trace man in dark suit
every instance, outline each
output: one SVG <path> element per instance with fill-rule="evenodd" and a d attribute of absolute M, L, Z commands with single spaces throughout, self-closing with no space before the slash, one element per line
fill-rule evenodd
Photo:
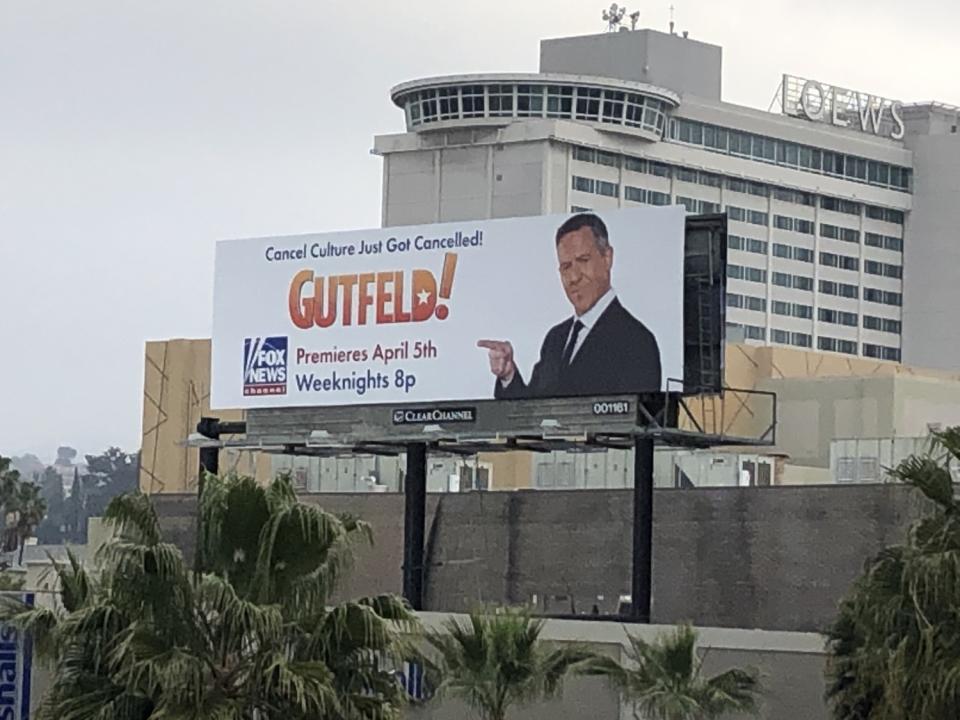
<path fill-rule="evenodd" d="M 661 366 L 658 345 L 652 333 L 620 304 L 611 285 L 611 273 L 614 252 L 610 244 L 606 226 L 598 216 L 583 212 L 570 218 L 556 232 L 556 249 L 563 288 L 575 314 L 549 330 L 543 342 L 540 355 L 529 381 L 525 381 L 515 363 L 512 344 L 508 341 L 480 340 L 477 345 L 488 350 L 491 371 L 496 377 L 495 398 L 521 398 L 593 395 L 657 391 L 661 389 Z"/>

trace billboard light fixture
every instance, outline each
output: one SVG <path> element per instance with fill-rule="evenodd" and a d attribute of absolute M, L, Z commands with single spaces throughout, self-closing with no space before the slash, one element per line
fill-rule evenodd
<path fill-rule="evenodd" d="M 335 439 L 328 430 L 313 430 L 310 434 L 306 444 L 309 447 L 323 447 L 335 444 Z"/>

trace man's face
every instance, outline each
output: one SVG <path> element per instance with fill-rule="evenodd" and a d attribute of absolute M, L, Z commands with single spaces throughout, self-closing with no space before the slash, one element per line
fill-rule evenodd
<path fill-rule="evenodd" d="M 557 247 L 560 274 L 565 293 L 575 309 L 577 315 L 581 315 L 591 308 L 611 287 L 610 278 L 613 259 L 613 250 L 609 247 L 604 254 L 598 249 L 593 232 L 590 228 L 585 227 L 566 234 L 560 238 Z"/>

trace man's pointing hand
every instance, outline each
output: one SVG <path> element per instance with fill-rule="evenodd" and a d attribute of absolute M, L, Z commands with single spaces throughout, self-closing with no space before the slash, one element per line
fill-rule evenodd
<path fill-rule="evenodd" d="M 512 344 L 508 341 L 488 340 L 478 340 L 477 346 L 488 350 L 491 372 L 506 385 L 511 382 L 516 372 L 516 367 L 514 361 Z"/>

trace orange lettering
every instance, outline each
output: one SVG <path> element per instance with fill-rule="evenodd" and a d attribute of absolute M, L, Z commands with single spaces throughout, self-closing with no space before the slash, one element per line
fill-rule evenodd
<path fill-rule="evenodd" d="M 354 274 L 352 275 L 342 275 L 338 276 L 339 285 L 343 288 L 343 315 L 342 324 L 349 327 L 352 323 L 353 288 L 357 285 L 358 275 Z"/>
<path fill-rule="evenodd" d="M 327 278 L 328 287 L 326 307 L 324 312 L 323 294 L 324 282 L 324 278 L 319 278 L 315 279 L 314 284 L 315 293 L 314 298 L 314 323 L 319 327 L 325 328 L 331 326 L 335 322 L 337 313 L 337 280 L 336 276 L 331 276 Z"/>
<path fill-rule="evenodd" d="M 365 325 L 367 321 L 367 308 L 373 304 L 374 298 L 369 294 L 369 285 L 374 282 L 376 275 L 373 273 L 363 273 L 359 275 L 358 300 L 358 325 Z"/>
<path fill-rule="evenodd" d="M 312 270 L 300 270 L 294 277 L 291 283 L 288 300 L 290 317 L 295 326 L 302 329 L 309 329 L 313 323 L 313 299 L 309 297 L 301 298 L 304 285 L 313 280 L 314 276 Z"/>
<path fill-rule="evenodd" d="M 403 299 L 404 275 L 402 271 L 397 271 L 395 274 L 395 281 L 396 289 L 394 294 L 395 306 L 394 320 L 398 323 L 410 322 L 411 317 L 410 313 L 403 310 Z"/>
<path fill-rule="evenodd" d="M 387 284 L 394 280 L 394 273 L 390 272 L 382 272 L 377 274 L 376 285 L 377 305 L 376 320 L 377 324 L 386 324 L 395 322 L 392 314 L 388 314 L 385 307 L 386 303 L 393 299 L 393 294 L 387 288 Z"/>

